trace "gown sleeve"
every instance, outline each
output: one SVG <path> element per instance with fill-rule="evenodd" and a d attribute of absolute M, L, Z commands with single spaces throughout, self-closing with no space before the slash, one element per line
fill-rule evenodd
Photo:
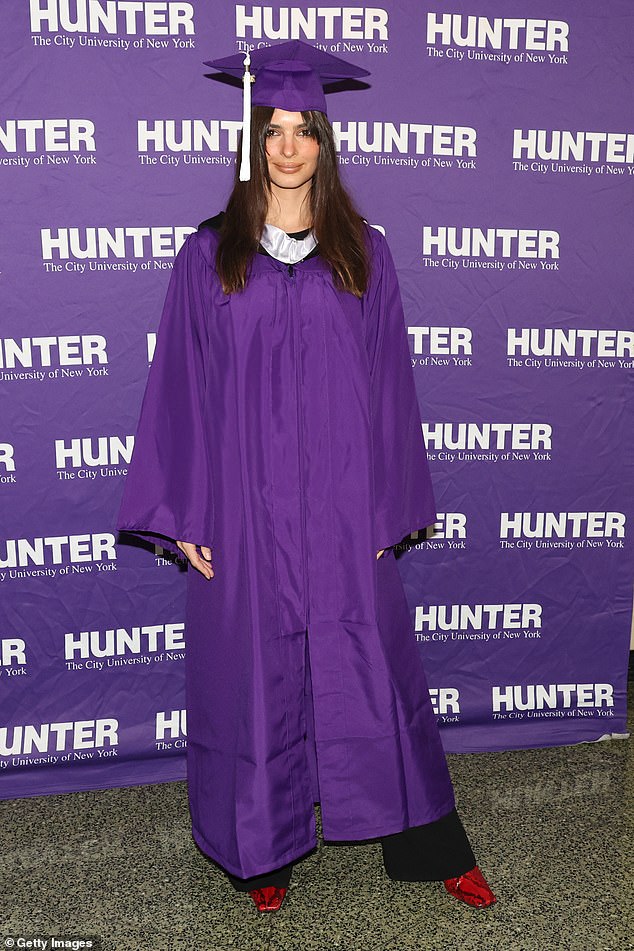
<path fill-rule="evenodd" d="M 211 273 L 199 247 L 197 233 L 187 237 L 175 259 L 157 335 L 154 355 L 143 398 L 133 451 L 116 524 L 117 529 L 143 536 L 176 554 L 181 554 L 174 540 L 179 540 L 212 547 L 213 504 L 204 409 L 208 339 L 206 304 Z"/>
<path fill-rule="evenodd" d="M 409 534 L 433 523 L 436 517 L 435 505 L 416 391 L 402 303 L 394 264 L 387 242 L 376 230 L 372 229 L 371 242 L 371 278 L 363 299 L 366 339 L 370 369 L 372 448 L 374 474 L 376 537 L 378 549 L 388 548 L 396 544 Z"/>

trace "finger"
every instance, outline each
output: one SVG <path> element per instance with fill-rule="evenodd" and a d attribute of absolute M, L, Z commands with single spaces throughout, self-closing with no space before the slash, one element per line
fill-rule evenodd
<path fill-rule="evenodd" d="M 376 558 L 377 556 L 377 559 L 381 557 L 384 553 L 385 549 L 378 551 Z"/>
<path fill-rule="evenodd" d="M 208 579 L 214 576 L 213 568 L 210 562 L 205 560 L 196 552 L 194 558 L 195 559 L 190 559 L 192 565 L 204 575 Z"/>
<path fill-rule="evenodd" d="M 212 552 L 211 548 L 205 546 L 201 546 L 200 549 L 202 555 L 205 560 L 210 561 L 212 556 L 211 552 Z"/>
<path fill-rule="evenodd" d="M 214 576 L 213 568 L 209 562 L 204 560 L 198 553 L 194 543 L 177 542 L 178 547 L 183 551 L 192 566 L 203 574 L 208 579 Z"/>

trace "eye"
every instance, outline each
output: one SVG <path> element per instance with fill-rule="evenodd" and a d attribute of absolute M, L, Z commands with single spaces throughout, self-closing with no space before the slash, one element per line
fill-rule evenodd
<path fill-rule="evenodd" d="M 305 129 L 300 130 L 298 134 L 303 137 L 308 137 L 313 138 L 314 134 L 312 130 L 311 130 L 307 128 Z"/>
<path fill-rule="evenodd" d="M 267 136 L 265 137 L 270 137 L 274 136 L 278 134 L 278 130 L 269 127 L 266 131 L 265 135 Z"/>

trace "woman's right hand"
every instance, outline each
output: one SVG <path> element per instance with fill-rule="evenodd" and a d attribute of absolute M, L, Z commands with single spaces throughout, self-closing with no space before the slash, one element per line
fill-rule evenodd
<path fill-rule="evenodd" d="M 213 567 L 211 563 L 211 554 L 212 550 L 208 547 L 200 546 L 200 551 L 203 557 L 198 553 L 196 544 L 176 541 L 176 545 L 185 555 L 192 566 L 203 574 L 208 579 L 214 576 Z"/>

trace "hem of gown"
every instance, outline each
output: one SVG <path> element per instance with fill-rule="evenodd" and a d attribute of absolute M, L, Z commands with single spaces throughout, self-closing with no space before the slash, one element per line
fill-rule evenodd
<path fill-rule="evenodd" d="M 322 810 L 323 840 L 331 842 L 361 841 L 367 839 L 375 839 L 405 831 L 410 828 L 434 822 L 444 818 L 456 808 L 455 798 L 452 797 L 431 813 L 415 816 L 394 825 L 385 825 L 374 827 L 370 829 L 366 827 L 361 831 L 351 833 L 349 829 L 345 829 L 345 835 L 334 834 L 330 828 L 326 833 L 325 827 L 327 823 L 324 819 Z"/>
<path fill-rule="evenodd" d="M 226 871 L 239 878 L 249 878 L 266 874 L 300 859 L 316 848 L 318 843 L 316 837 L 312 842 L 284 853 L 280 856 L 276 856 L 274 865 L 256 865 L 248 875 L 244 875 L 244 870 L 237 867 L 220 855 L 198 831 L 192 826 L 191 834 L 194 840 L 201 850 L 211 858 Z"/>
<path fill-rule="evenodd" d="M 408 519 L 407 524 L 404 524 L 395 531 L 385 531 L 385 537 L 389 536 L 395 540 L 389 540 L 384 546 L 378 537 L 383 534 L 382 531 L 377 532 L 377 550 L 392 548 L 400 543 L 414 532 L 419 531 L 435 523 L 436 519 L 436 512 L 429 512 L 414 519 Z M 416 528 L 411 527 L 412 523 L 416 523 Z"/>
<path fill-rule="evenodd" d="M 175 546 L 175 540 L 173 536 L 164 531 L 160 528 L 158 528 L 127 523 L 128 524 L 117 524 L 114 528 L 118 531 L 132 534 L 136 534 L 164 540 Z"/>
<path fill-rule="evenodd" d="M 122 525 L 119 524 L 115 526 L 117 531 L 143 536 L 144 540 L 161 547 L 184 559 L 185 555 L 176 544 L 176 538 L 162 530 L 154 527 L 142 527 L 134 525 Z M 194 543 L 205 547 L 214 548 L 211 543 L 204 542 Z"/>

